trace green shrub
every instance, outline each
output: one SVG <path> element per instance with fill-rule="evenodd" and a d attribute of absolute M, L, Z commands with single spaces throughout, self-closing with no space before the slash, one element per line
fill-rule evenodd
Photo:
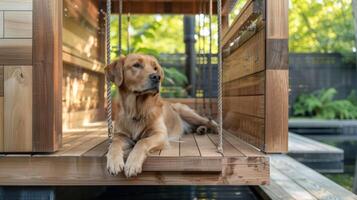
<path fill-rule="evenodd" d="M 330 89 L 325 89 L 314 92 L 310 94 L 303 94 L 299 96 L 293 106 L 293 115 L 297 117 L 314 117 L 324 119 L 357 119 L 357 97 L 354 91 L 352 91 L 348 98 L 343 100 L 334 100 L 334 98 L 337 93 L 336 89 L 332 88 L 328 88 Z"/>

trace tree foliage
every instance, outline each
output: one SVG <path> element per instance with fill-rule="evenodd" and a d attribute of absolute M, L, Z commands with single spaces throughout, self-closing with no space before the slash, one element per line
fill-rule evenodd
<path fill-rule="evenodd" d="M 290 0 L 289 11 L 289 48 L 291 52 L 318 52 L 322 53 L 339 52 L 343 54 L 347 54 L 352 52 L 355 46 L 354 37 L 354 30 L 352 10 L 352 4 L 351 0 Z"/>

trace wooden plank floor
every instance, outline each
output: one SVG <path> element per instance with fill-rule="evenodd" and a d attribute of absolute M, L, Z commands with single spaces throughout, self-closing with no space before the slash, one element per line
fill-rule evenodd
<path fill-rule="evenodd" d="M 31 185 L 45 185 L 49 184 L 64 185 L 101 185 L 146 184 L 150 185 L 165 184 L 204 184 L 258 185 L 268 183 L 269 179 L 269 158 L 255 148 L 251 146 L 227 132 L 224 133 L 224 154 L 217 153 L 216 146 L 218 142 L 218 135 L 210 134 L 205 135 L 189 134 L 184 135 L 179 141 L 171 141 L 169 146 L 159 152 L 153 152 L 146 160 L 143 167 L 144 172 L 137 177 L 129 179 L 125 178 L 122 174 L 114 177 L 109 175 L 106 170 L 106 160 L 105 156 L 108 146 L 106 128 L 103 122 L 80 129 L 76 129 L 66 130 L 63 135 L 63 146 L 58 152 L 50 154 L 5 154 L 0 157 L 0 185 L 12 185 L 16 184 Z"/>
<path fill-rule="evenodd" d="M 257 187 L 259 193 L 266 199 L 279 200 L 313 200 L 332 199 L 357 200 L 357 196 L 329 179 L 308 167 L 302 164 L 290 157 L 285 155 L 271 155 L 271 178 L 270 185 Z"/>
<path fill-rule="evenodd" d="M 289 148 L 288 155 L 292 157 L 298 161 L 310 167 L 319 172 L 326 173 L 343 173 L 343 167 L 344 151 L 341 149 L 319 142 L 293 133 L 289 133 Z"/>

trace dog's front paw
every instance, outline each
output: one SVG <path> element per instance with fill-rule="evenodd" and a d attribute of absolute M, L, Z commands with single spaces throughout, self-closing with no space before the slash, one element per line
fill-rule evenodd
<path fill-rule="evenodd" d="M 114 153 L 108 153 L 107 156 L 107 169 L 110 174 L 114 176 L 115 175 L 116 175 L 122 171 L 123 171 L 124 167 L 124 161 L 123 156 L 112 154 Z"/>
<path fill-rule="evenodd" d="M 142 163 L 138 157 L 132 152 L 129 156 L 124 167 L 124 172 L 127 178 L 131 177 L 136 176 L 140 173 L 142 172 Z"/>

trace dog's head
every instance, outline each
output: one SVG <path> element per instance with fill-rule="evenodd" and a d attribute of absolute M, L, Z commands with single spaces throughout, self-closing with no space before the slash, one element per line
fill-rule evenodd
<path fill-rule="evenodd" d="M 134 93 L 138 95 L 149 94 L 157 94 L 159 91 L 161 83 L 164 78 L 164 73 L 162 68 L 159 64 L 156 58 L 148 55 L 136 54 L 129 54 L 128 56 L 122 57 L 115 61 L 110 64 L 105 68 L 106 76 L 120 88 L 123 88 L 130 92 Z"/>

